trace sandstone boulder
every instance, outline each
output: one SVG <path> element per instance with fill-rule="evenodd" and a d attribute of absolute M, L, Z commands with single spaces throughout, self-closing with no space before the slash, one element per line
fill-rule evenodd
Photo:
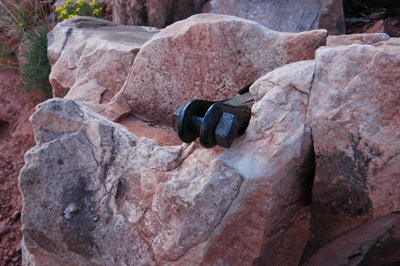
<path fill-rule="evenodd" d="M 326 0 L 322 1 L 308 0 L 273 1 L 253 0 L 210 0 L 203 7 L 202 13 L 216 13 L 236 16 L 258 22 L 262 25 L 270 29 L 283 32 L 298 32 L 319 29 L 326 29 L 329 34 L 345 34 L 346 32 L 343 9 L 341 0 Z"/>
<path fill-rule="evenodd" d="M 137 54 L 141 46 L 158 31 L 154 28 L 122 26 L 108 21 L 87 17 L 76 17 L 57 24 L 53 31 L 49 33 L 48 56 L 52 67 L 52 71 L 50 75 L 50 83 L 52 84 L 54 97 L 65 97 L 85 103 L 101 112 L 101 104 L 107 103 L 121 88 Z"/>
<path fill-rule="evenodd" d="M 185 103 L 194 98 L 209 100 L 216 100 L 236 96 L 238 90 L 276 68 L 297 61 L 312 59 L 317 48 L 325 44 L 326 36 L 326 30 L 321 30 L 299 33 L 280 33 L 266 28 L 255 22 L 235 17 L 215 14 L 199 14 L 183 21 L 177 22 L 163 30 L 142 46 L 139 53 L 122 89 L 109 104 L 109 110 L 119 109 L 110 113 L 117 115 L 107 117 L 114 121 L 131 112 L 165 125 L 172 125 L 171 117 L 176 107 Z M 121 106 L 130 106 L 122 109 Z"/>
<path fill-rule="evenodd" d="M 253 116 L 246 134 L 237 141 L 232 149 L 215 148 L 207 151 L 195 144 L 176 146 L 161 146 L 148 138 L 138 138 L 123 127 L 108 120 L 74 101 L 63 99 L 54 99 L 41 104 L 31 119 L 34 126 L 37 145 L 26 154 L 26 164 L 21 172 L 19 183 L 24 202 L 22 216 L 24 240 L 24 265 L 240 265 L 263 264 L 267 261 L 297 266 L 307 240 L 312 174 L 312 150 L 310 130 L 305 127 L 309 89 L 315 69 L 313 60 L 291 64 L 280 71 L 274 71 L 255 83 L 251 89 L 258 101 L 253 108 Z M 299 71 L 305 75 L 299 79 Z"/>
<path fill-rule="evenodd" d="M 315 180 L 313 190 L 311 228 L 308 247 L 303 259 L 307 265 L 322 265 L 317 263 L 311 263 L 317 257 L 326 257 L 332 253 L 343 252 L 335 249 L 343 247 L 333 244 L 325 244 L 337 240 L 344 234 L 351 231 L 353 236 L 357 226 L 366 227 L 368 219 L 389 216 L 388 221 L 382 218 L 379 226 L 383 226 L 376 235 L 372 225 L 371 237 L 361 238 L 353 243 L 353 247 L 346 252 L 347 263 L 340 260 L 335 263 L 331 260 L 329 265 L 353 264 L 352 259 L 365 263 L 364 265 L 380 265 L 371 254 L 376 254 L 369 241 L 389 241 L 383 253 L 399 248 L 399 234 L 395 233 L 392 240 L 379 238 L 390 230 L 392 224 L 398 224 L 398 217 L 389 214 L 400 211 L 399 161 L 400 147 L 399 137 L 400 115 L 399 107 L 400 97 L 399 75 L 398 67 L 400 63 L 400 46 L 398 42 L 382 42 L 375 45 L 354 45 L 321 48 L 316 53 L 316 71 L 311 90 L 308 114 L 311 126 L 316 160 Z M 398 250 L 392 255 L 392 259 L 400 257 Z"/>

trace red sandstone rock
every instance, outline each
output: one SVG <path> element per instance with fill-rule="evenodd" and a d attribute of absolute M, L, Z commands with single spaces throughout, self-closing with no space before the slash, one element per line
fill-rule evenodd
<path fill-rule="evenodd" d="M 380 217 L 400 210 L 400 188 L 398 182 L 400 160 L 398 162 L 400 147 L 398 131 L 400 116 L 399 110 L 400 94 L 398 64 L 400 64 L 400 46 L 395 42 L 391 44 L 383 42 L 376 45 L 353 45 L 319 49 L 316 54 L 316 74 L 312 85 L 308 115 L 311 123 L 316 159 L 316 172 L 313 190 L 312 215 L 309 245 L 309 249 L 304 256 L 316 253 L 328 243 L 370 219 Z"/>
<path fill-rule="evenodd" d="M 388 23 L 384 20 L 379 20 L 371 27 L 366 30 L 366 33 L 385 33 L 391 37 L 397 37 L 397 35 L 391 28 Z"/>
<path fill-rule="evenodd" d="M 76 17 L 58 24 L 49 35 L 49 41 L 48 54 L 52 69 L 50 76 L 50 82 L 53 87 L 53 97 L 65 97 L 70 91 L 70 95 L 67 98 L 76 100 L 82 102 L 101 104 L 107 103 L 121 88 L 137 54 L 141 45 L 154 35 L 157 31 L 153 29 L 141 27 L 127 27 L 103 20 L 86 17 Z M 86 93 L 80 87 L 83 83 L 86 87 Z"/>
<path fill-rule="evenodd" d="M 274 69 L 289 63 L 313 58 L 316 49 L 325 43 L 326 31 L 322 30 L 299 33 L 281 33 L 270 30 L 254 22 L 231 16 L 212 14 L 200 14 L 174 24 L 163 30 L 143 46 L 137 56 L 133 67 L 122 89 L 115 97 L 120 103 L 126 101 L 133 113 L 158 122 L 165 125 L 172 125 L 172 115 L 176 107 L 186 103 L 191 99 L 219 100 L 225 98 L 236 96 L 239 89 Z M 109 108 L 116 108 L 116 104 L 111 103 Z M 108 117 L 115 122 L 115 117 Z"/>
<path fill-rule="evenodd" d="M 169 147 L 162 147 L 153 141 L 146 138 L 139 139 L 120 125 L 109 122 L 105 118 L 70 100 L 54 99 L 40 105 L 31 119 L 35 129 L 37 146 L 26 154 L 27 163 L 21 172 L 20 188 L 24 196 L 24 209 L 22 216 L 24 239 L 24 261 L 35 264 L 67 265 L 65 261 L 77 265 L 113 265 L 122 261 L 134 265 L 210 265 L 222 262 L 231 265 L 261 264 L 267 262 L 297 265 L 307 240 L 310 207 L 309 202 L 310 186 L 304 185 L 312 179 L 311 138 L 309 129 L 305 128 L 306 109 L 309 90 L 315 68 L 313 60 L 288 65 L 280 71 L 273 71 L 255 83 L 251 89 L 257 100 L 253 108 L 253 118 L 245 135 L 228 150 L 221 148 L 206 150 L 195 144 Z M 40 220 L 33 217 L 47 217 Z M 39 207 L 49 204 L 47 208 Z M 32 182 L 38 179 L 42 182 Z"/>

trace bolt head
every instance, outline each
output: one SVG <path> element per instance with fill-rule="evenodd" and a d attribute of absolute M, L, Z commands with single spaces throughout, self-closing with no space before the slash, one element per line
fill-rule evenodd
<path fill-rule="evenodd" d="M 222 147 L 229 148 L 232 144 L 236 138 L 238 130 L 238 122 L 236 118 L 233 114 L 227 113 L 223 113 L 219 121 L 215 130 L 215 138 L 218 145 Z"/>
<path fill-rule="evenodd" d="M 181 112 L 185 106 L 186 105 L 181 105 L 183 106 L 179 106 L 174 112 L 173 117 L 173 128 L 175 132 L 178 132 L 179 128 L 179 120 L 181 113 Z"/>

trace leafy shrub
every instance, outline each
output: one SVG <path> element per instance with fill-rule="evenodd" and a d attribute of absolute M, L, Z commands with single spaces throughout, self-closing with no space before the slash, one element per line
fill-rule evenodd
<path fill-rule="evenodd" d="M 3 44 L 1 48 L 5 48 L 0 55 L 3 62 L 0 65 L 0 69 L 19 68 L 24 82 L 23 89 L 27 91 L 32 89 L 42 91 L 46 97 L 51 97 L 52 88 L 48 79 L 51 69 L 49 61 L 47 57 L 47 34 L 55 22 L 48 19 L 49 17 L 44 10 L 43 6 L 48 3 L 33 2 L 29 1 L 29 8 L 25 8 L 16 3 L 12 3 L 6 6 L 0 1 L 1 12 L 4 16 L 4 20 L 3 30 L 14 38 L 27 45 L 27 51 L 22 54 L 26 62 L 18 66 L 18 61 L 13 59 L 14 51 L 12 51 Z"/>
<path fill-rule="evenodd" d="M 2 13 L 4 17 L 3 20 L 3 31 L 10 35 L 14 38 L 18 40 L 22 40 L 26 38 L 25 32 L 31 28 L 32 28 L 44 25 L 48 25 L 51 23 L 48 19 L 41 5 L 39 4 L 35 4 L 30 1 L 29 4 L 29 9 L 23 8 L 20 4 L 12 3 L 7 6 L 0 1 L 0 13 Z"/>
<path fill-rule="evenodd" d="M 99 3 L 98 3 L 94 0 L 90 3 L 89 3 L 84 0 L 78 0 L 75 4 L 72 0 L 67 0 L 64 5 L 63 7 L 57 7 L 55 12 L 59 12 L 59 18 L 62 20 L 66 20 L 73 17 L 80 16 L 90 16 L 96 18 L 102 18 L 101 8 Z"/>
<path fill-rule="evenodd" d="M 52 87 L 49 82 L 49 77 L 51 70 L 51 66 L 49 60 L 47 56 L 47 33 L 49 32 L 49 28 L 44 25 L 37 28 L 32 32 L 27 34 L 28 46 L 28 50 L 22 54 L 27 61 L 21 65 L 22 71 L 21 75 L 24 80 L 24 91 L 33 90 L 42 91 L 46 97 L 51 97 L 52 93 Z"/>

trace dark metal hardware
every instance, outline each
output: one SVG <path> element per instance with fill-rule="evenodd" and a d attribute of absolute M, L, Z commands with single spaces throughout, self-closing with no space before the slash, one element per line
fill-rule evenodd
<path fill-rule="evenodd" d="M 189 102 L 185 105 L 178 107 L 175 111 L 173 117 L 173 123 L 174 129 L 178 134 L 179 138 L 185 143 L 189 143 L 200 137 L 200 144 L 206 148 L 211 148 L 217 145 L 222 147 L 229 148 L 237 137 L 241 136 L 245 131 L 249 123 L 251 116 L 251 105 L 253 98 L 249 91 L 239 96 L 232 98 L 216 102 L 196 99 Z"/>

